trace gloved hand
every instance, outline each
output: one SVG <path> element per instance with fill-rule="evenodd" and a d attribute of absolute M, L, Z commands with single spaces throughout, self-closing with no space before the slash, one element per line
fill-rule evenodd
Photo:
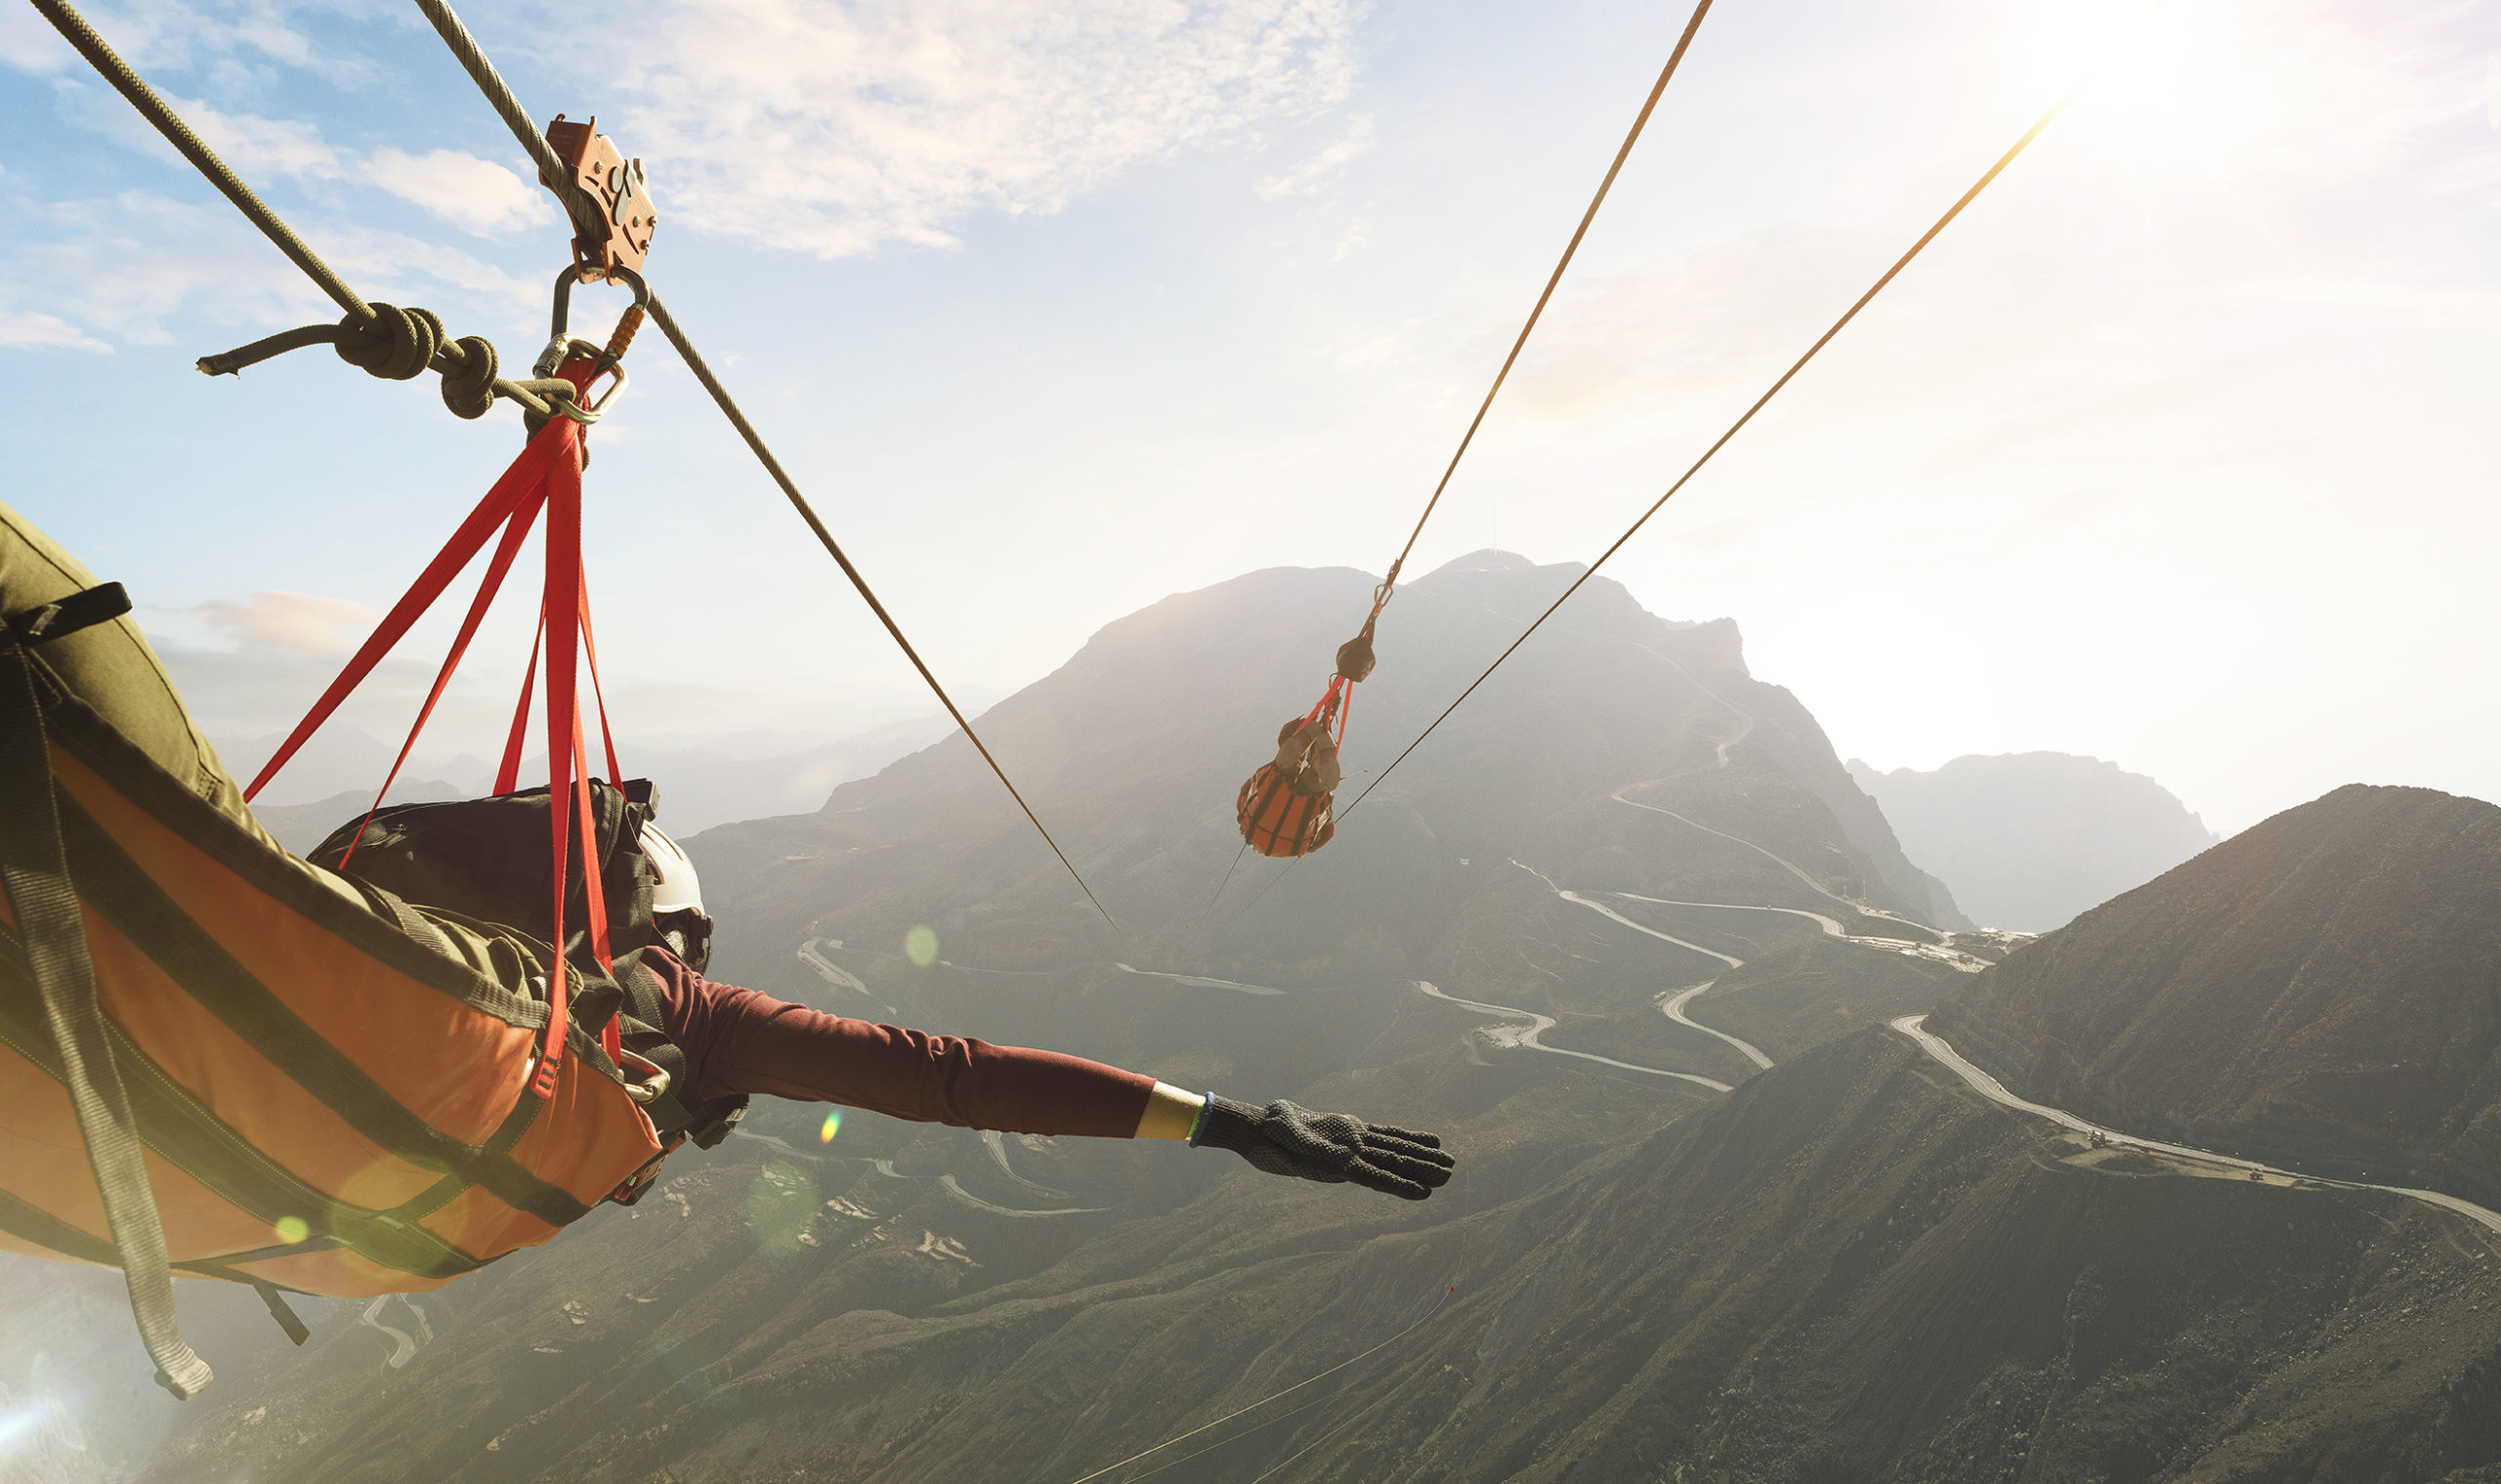
<path fill-rule="evenodd" d="M 1352 1182 L 1410 1200 L 1422 1201 L 1449 1179 L 1456 1163 L 1433 1134 L 1367 1124 L 1347 1115 L 1322 1115 L 1281 1099 L 1261 1108 L 1211 1094 L 1190 1144 L 1230 1149 L 1263 1171 L 1331 1183 Z"/>

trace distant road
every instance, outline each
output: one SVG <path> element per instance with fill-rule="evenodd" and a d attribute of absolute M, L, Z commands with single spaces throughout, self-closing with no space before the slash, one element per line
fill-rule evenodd
<path fill-rule="evenodd" d="M 1539 1037 L 1558 1024 L 1554 1018 L 1522 1009 L 1462 998 L 1448 994 L 1427 981 L 1413 981 L 1418 990 L 1432 997 L 1479 1011 L 1532 1022 L 1528 1030 L 1507 1029 L 1485 1033 L 1496 1044 L 1516 1046 L 1557 1056 L 1567 1057 L 1658 1077 L 1677 1080 L 1721 1092 L 1730 1090 L 1730 1083 L 1694 1074 L 1677 1072 L 1621 1061 L 1596 1054 L 1545 1045 Z"/>
<path fill-rule="evenodd" d="M 1963 1058 L 1945 1040 L 1923 1028 L 1927 1015 L 1906 1015 L 1890 1022 L 1890 1028 L 1909 1039 L 1986 1099 L 2088 1135 L 2099 1135 L 2112 1146 L 2141 1149 L 2275 1177 L 2302 1187 L 2376 1191 L 2431 1205 L 2474 1221 L 2501 1236 L 2501 1214 L 2441 1192 L 2312 1176 L 2225 1154 L 2153 1140 L 2103 1127 L 2065 1111 L 2017 1097 L 1988 1073 Z"/>

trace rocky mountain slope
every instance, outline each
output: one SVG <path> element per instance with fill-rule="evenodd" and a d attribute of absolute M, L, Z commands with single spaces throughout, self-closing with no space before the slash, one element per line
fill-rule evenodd
<path fill-rule="evenodd" d="M 1994 927 L 2038 934 L 2061 926 L 2075 914 L 2150 879 L 2212 845 L 2219 837 L 2156 781 L 2101 760 L 2055 752 L 1957 757 L 1935 770 L 1881 772 L 1854 758 L 1847 764 L 1852 780 L 1880 805 L 1911 857 L 1943 875 L 1968 912 Z"/>
<path fill-rule="evenodd" d="M 840 791 L 825 814 L 737 826 L 697 841 L 726 935 L 722 973 L 856 1014 L 1094 1055 L 1178 1081 L 1440 1129 L 1462 1159 L 1458 1180 L 1423 1206 L 1260 1176 L 1219 1151 L 1003 1137 L 779 1104 L 709 1155 L 680 1156 L 659 1191 L 432 1295 L 319 1305 L 313 1345 L 290 1351 L 243 1294 L 186 1285 L 185 1305 L 222 1379 L 182 1410 L 147 1397 L 109 1274 L 0 1263 L 0 1381 L 68 1480 L 458 1481 L 973 1481 L 2019 1480 L 2501 1480 L 2501 1249 L 2482 1225 L 2394 1196 L 2248 1181 L 2244 1172 L 2107 1148 L 1983 1100 L 1882 1020 L 1922 1012 L 2013 1082 L 2040 1025 L 2073 1030 L 2088 1061 L 2133 1022 L 2090 988 L 2112 972 L 2172 1024 L 2245 1023 L 2272 1051 L 2265 1086 L 2333 1085 L 2349 1046 L 2301 1030 L 2353 993 L 2460 1034 L 2488 995 L 2489 806 L 2353 789 L 2272 823 L 2041 941 L 1914 922 L 1919 878 L 1868 838 L 1811 717 L 1744 671 L 1728 625 L 1677 626 L 1602 602 L 1453 740 L 1454 762 L 1401 774 L 1326 853 L 1232 926 L 1202 908 L 1222 869 L 1231 786 L 1256 756 L 1206 759 L 1217 733 L 1269 737 L 1301 683 L 1238 591 L 1176 598 L 1169 634 L 1133 618 L 997 717 L 1017 767 L 1135 939 L 1106 953 L 1064 880 L 998 821 L 990 784 L 939 747 Z M 1465 680 L 1487 607 L 1534 605 L 1560 574 L 1489 560 L 1402 595 L 1410 672 Z M 1359 573 L 1246 577 L 1264 601 L 1362 593 Z M 2106 1119 L 2193 1112 L 2197 1083 L 2148 1060 L 2165 1081 Z M 1400 742 L 1388 651 L 1355 716 Z M 1138 724 L 1068 736 L 1143 674 Z M 2241 994 L 2278 967 L 2317 961 L 2300 996 Z M 917 924 L 939 933 L 936 961 L 901 952 Z M 1330 615 L 1295 654 L 1325 657 L 1339 624 Z M 1227 643 L 1236 678 L 1190 670 Z"/>
<path fill-rule="evenodd" d="M 2430 790 L 2353 785 L 2272 818 L 2183 867 L 2082 916 L 1947 1000 L 1929 1026 L 2014 1089 L 2117 1127 L 2337 1174 L 2439 1187 L 2486 1205 L 2501 1203 L 2501 808 Z"/>
<path fill-rule="evenodd" d="M 1352 816 L 1335 843 L 1297 868 L 1237 923 L 1234 915 L 1287 868 L 1251 857 L 1209 910 L 1240 845 L 1231 811 L 1239 784 L 1272 752 L 1279 723 L 1319 699 L 1335 647 L 1362 617 L 1374 578 L 1348 570 L 1277 569 L 1170 598 L 1106 627 L 1063 667 L 979 718 L 985 739 L 1131 937 L 1125 943 L 1102 923 L 959 736 L 836 790 L 823 812 L 709 830 L 691 848 L 736 912 L 734 938 L 781 963 L 807 933 L 893 946 L 913 926 L 930 925 L 951 957 L 1032 968 L 1121 957 L 1206 972 L 1340 979 L 1421 971 L 1481 891 L 1504 890 L 1507 860 L 1578 861 L 1624 886 L 1760 882 L 1760 891 L 1817 901 L 1824 892 L 1947 928 L 1967 925 L 1940 885 L 1911 867 L 1875 805 L 1852 784 L 1810 715 L 1786 692 L 1749 676 L 1732 622 L 1674 623 L 1645 613 L 1614 582 L 1593 581 Z M 1378 669 L 1353 704 L 1340 810 L 1578 572 L 1488 551 L 1405 584 L 1381 623 Z M 1738 821 L 1775 835 L 1811 880 L 1611 796 L 1624 788 L 1707 826 Z"/>

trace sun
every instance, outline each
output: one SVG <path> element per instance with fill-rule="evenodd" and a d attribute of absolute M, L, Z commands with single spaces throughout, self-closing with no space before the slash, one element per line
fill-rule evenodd
<path fill-rule="evenodd" d="M 2083 78 L 2091 81 L 2057 126 L 2061 145 L 2101 166 L 2150 178 L 2228 175 L 2304 119 L 2302 101 L 2325 51 L 2308 7 L 2296 3 L 2262 6 L 2247 0 L 2034 0 L 2010 33 L 2009 86 L 2045 104 Z"/>

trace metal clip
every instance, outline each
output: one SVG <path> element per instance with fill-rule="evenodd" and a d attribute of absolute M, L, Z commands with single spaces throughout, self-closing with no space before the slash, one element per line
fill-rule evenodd
<path fill-rule="evenodd" d="M 576 355 L 590 360 L 594 365 L 593 383 L 602 375 L 613 375 L 614 383 L 586 408 L 571 402 L 558 404 L 563 414 L 585 426 L 597 420 L 628 382 L 620 361 L 649 305 L 649 287 L 637 273 L 621 266 L 614 271 L 614 279 L 626 283 L 634 292 L 634 303 L 619 319 L 615 335 L 607 347 L 569 333 L 571 296 L 579 272 L 569 266 L 555 279 L 551 312 L 551 336 L 531 366 L 534 377 L 551 378 L 565 362 Z"/>
<path fill-rule="evenodd" d="M 630 1051 L 620 1051 L 619 1062 L 621 1068 L 629 1067 L 647 1072 L 647 1079 L 640 1083 L 629 1081 L 622 1083 L 623 1089 L 635 1103 L 649 1105 L 668 1090 L 671 1081 L 670 1074 L 663 1068 Z"/>

